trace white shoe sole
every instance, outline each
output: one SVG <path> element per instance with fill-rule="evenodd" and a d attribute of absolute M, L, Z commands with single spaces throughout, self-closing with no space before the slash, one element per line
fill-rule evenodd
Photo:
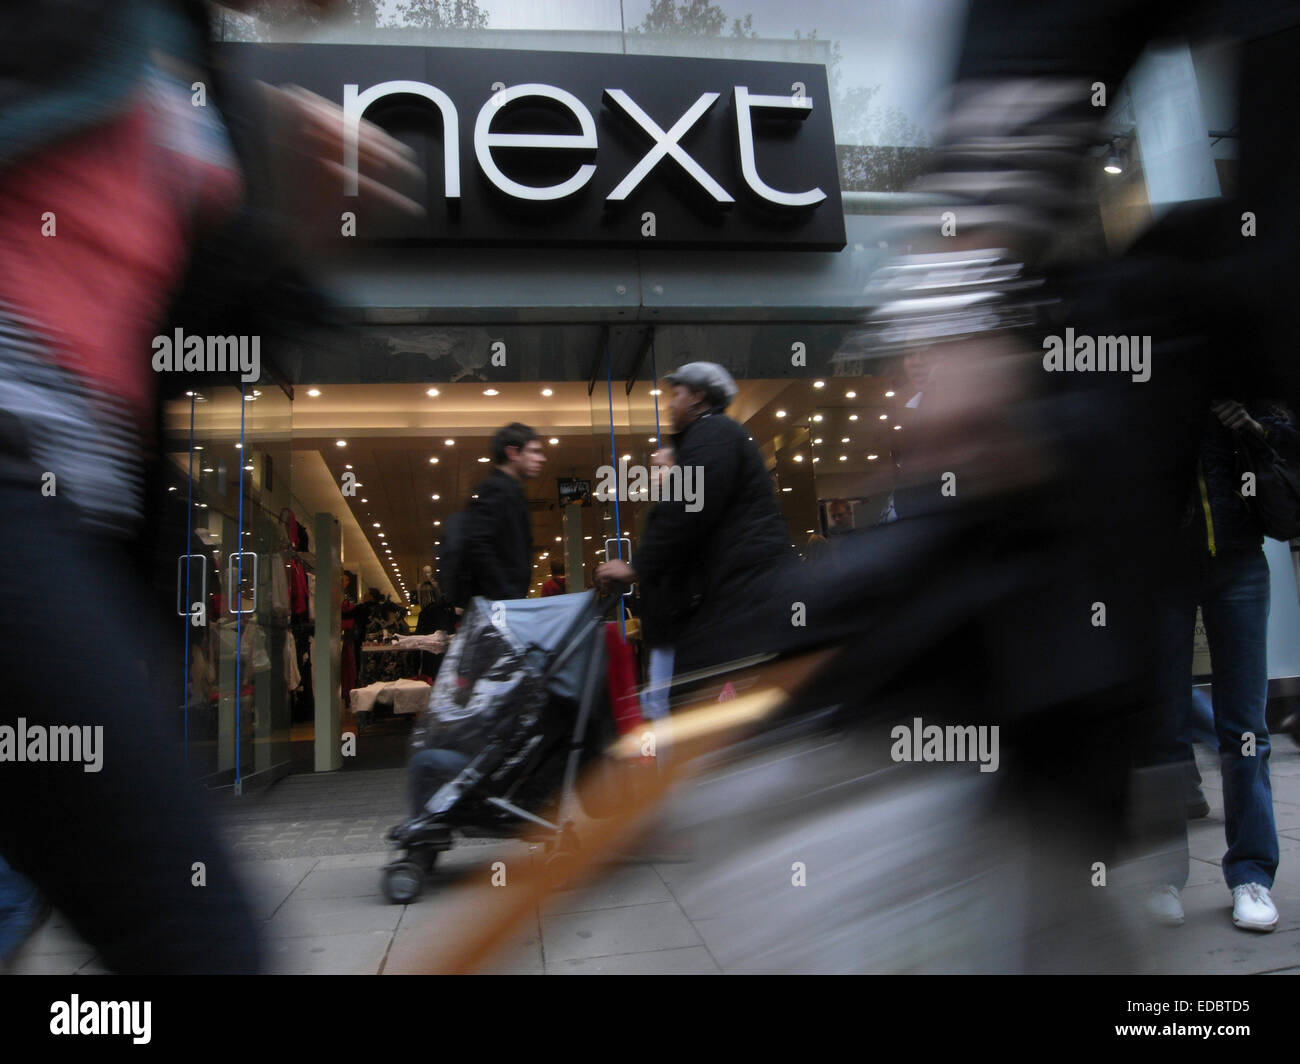
<path fill-rule="evenodd" d="M 1276 917 L 1270 923 L 1264 924 L 1243 920 L 1233 915 L 1233 924 L 1240 929 L 1264 933 L 1274 932 L 1278 922 Z"/>

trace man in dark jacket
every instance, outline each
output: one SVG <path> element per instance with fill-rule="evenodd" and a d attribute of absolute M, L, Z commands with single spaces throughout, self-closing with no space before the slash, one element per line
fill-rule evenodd
<path fill-rule="evenodd" d="M 687 595 L 687 614 L 675 639 L 679 651 L 674 669 L 678 674 L 760 652 L 772 642 L 761 620 L 775 620 L 774 605 L 769 602 L 774 574 L 782 562 L 794 560 L 787 530 L 762 456 L 744 427 L 723 413 L 736 394 L 735 382 L 721 365 L 699 362 L 685 365 L 664 378 L 672 388 L 668 403 L 678 464 L 684 473 L 696 469 L 702 497 L 692 501 L 682 498 L 659 502 L 632 565 L 616 559 L 602 564 L 595 573 L 600 582 L 656 581 L 679 566 Z M 691 483 L 686 475 L 678 483 Z"/>
<path fill-rule="evenodd" d="M 531 580 L 532 548 L 529 510 L 522 481 L 538 477 L 547 459 L 536 433 L 526 425 L 513 423 L 498 430 L 492 441 L 493 472 L 478 488 L 470 504 L 466 534 L 470 595 L 496 600 L 526 598 Z"/>

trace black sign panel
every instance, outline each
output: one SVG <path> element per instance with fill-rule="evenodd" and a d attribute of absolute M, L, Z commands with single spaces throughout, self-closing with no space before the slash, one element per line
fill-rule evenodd
<path fill-rule="evenodd" d="M 823 65 L 604 54 L 384 46 L 225 44 L 222 52 L 239 70 L 276 84 L 298 84 L 343 106 L 345 113 L 344 177 L 338 201 L 339 213 L 356 212 L 355 237 L 340 232 L 340 239 L 521 246 L 692 247 L 840 250 L 845 237 L 827 82 Z M 424 187 L 406 190 L 428 210 L 424 218 L 401 216 L 355 197 L 355 155 L 350 156 L 347 130 L 354 130 L 363 116 L 413 148 L 425 173 Z"/>
<path fill-rule="evenodd" d="M 561 507 L 571 504 L 587 507 L 591 507 L 591 481 L 572 478 L 558 478 L 558 500 Z"/>

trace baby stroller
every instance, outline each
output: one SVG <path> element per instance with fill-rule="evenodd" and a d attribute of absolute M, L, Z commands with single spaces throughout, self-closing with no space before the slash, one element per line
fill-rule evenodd
<path fill-rule="evenodd" d="M 414 728 L 408 773 L 412 790 L 413 817 L 391 829 L 388 837 L 402 852 L 383 871 L 383 891 L 390 902 L 404 905 L 418 897 L 440 854 L 453 846 L 453 837 L 512 838 L 523 828 L 535 829 L 547 843 L 554 872 L 578 848 L 572 825 L 578 773 L 615 738 L 605 679 L 605 618 L 618 599 L 588 593 L 505 601 L 472 600 L 438 674 L 427 710 Z"/>

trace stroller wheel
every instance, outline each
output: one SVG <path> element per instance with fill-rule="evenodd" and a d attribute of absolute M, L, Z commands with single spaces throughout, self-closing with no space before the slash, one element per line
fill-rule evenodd
<path fill-rule="evenodd" d="M 546 858 L 545 869 L 548 884 L 553 891 L 564 891 L 570 889 L 576 864 L 575 854 L 568 850 L 556 850 Z"/>
<path fill-rule="evenodd" d="M 418 897 L 423 887 L 425 875 L 424 868 L 418 862 L 406 860 L 393 863 L 384 869 L 382 884 L 383 893 L 390 902 L 396 904 L 408 904 Z"/>

